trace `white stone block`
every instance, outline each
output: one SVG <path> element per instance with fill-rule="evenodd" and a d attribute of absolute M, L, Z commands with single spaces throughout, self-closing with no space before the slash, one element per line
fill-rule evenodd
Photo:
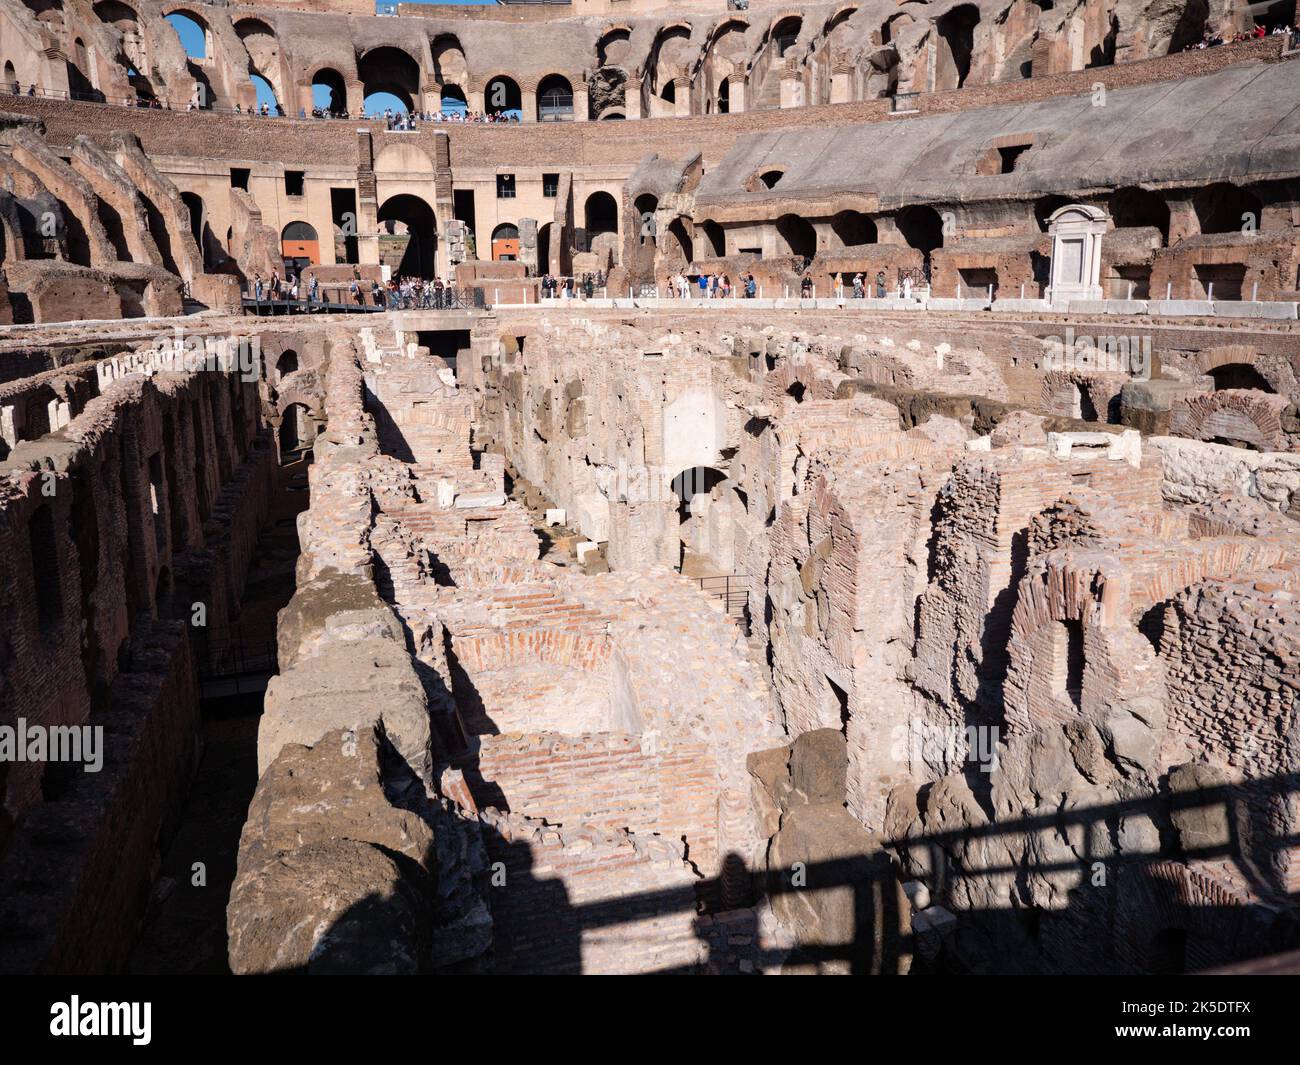
<path fill-rule="evenodd" d="M 559 526 L 564 524 L 566 520 L 566 511 L 562 508 L 550 508 L 545 511 L 545 523 L 549 526 Z"/>

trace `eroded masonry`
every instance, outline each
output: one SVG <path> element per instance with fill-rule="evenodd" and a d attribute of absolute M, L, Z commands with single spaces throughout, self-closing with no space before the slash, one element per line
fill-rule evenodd
<path fill-rule="evenodd" d="M 1188 4 L 1134 12 L 1114 4 L 780 5 L 515 5 L 373 14 L 343 0 L 187 9 L 208 51 L 187 57 L 164 5 L 0 0 L 0 774 L 0 971 L 23 973 L 1175 973 L 1253 961 L 1300 947 L 1300 60 L 1293 3 L 1255 15 Z M 364 115 L 377 92 L 399 100 L 401 121 Z M 259 115 L 257 76 L 282 112 Z"/>

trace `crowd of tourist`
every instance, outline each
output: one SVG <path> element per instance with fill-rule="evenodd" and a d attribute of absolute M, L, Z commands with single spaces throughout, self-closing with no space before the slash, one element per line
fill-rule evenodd
<path fill-rule="evenodd" d="M 430 279 L 397 275 L 385 283 L 377 279 L 364 280 L 355 269 L 347 286 L 347 301 L 358 306 L 370 305 L 390 309 L 444 309 L 456 305 L 458 297 L 455 289 L 437 277 Z M 317 277 L 312 275 L 304 283 L 298 275 L 290 272 L 283 278 L 274 269 L 268 279 L 256 271 L 249 285 L 249 295 L 256 303 L 305 300 L 309 304 L 328 302 L 328 295 L 322 301 L 322 287 Z M 337 292 L 342 292 L 343 285 L 327 286 Z"/>
<path fill-rule="evenodd" d="M 1184 51 L 1202 50 L 1221 45 L 1261 39 L 1269 36 L 1300 35 L 1300 22 L 1294 27 L 1279 24 L 1270 32 L 1257 23 L 1253 30 L 1235 33 L 1229 39 L 1217 33 L 1206 32 L 1200 41 L 1191 42 L 1185 46 Z"/>
<path fill-rule="evenodd" d="M 604 289 L 607 280 L 603 274 L 587 272 L 579 277 L 562 277 L 548 273 L 542 276 L 540 283 L 540 299 L 555 299 L 594 298 L 597 289 Z"/>

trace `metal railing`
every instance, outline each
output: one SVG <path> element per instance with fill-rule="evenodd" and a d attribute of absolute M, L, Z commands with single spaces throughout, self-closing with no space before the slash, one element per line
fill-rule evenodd
<path fill-rule="evenodd" d="M 722 601 L 724 612 L 731 618 L 742 621 L 746 618 L 748 606 L 748 577 L 742 573 L 709 577 L 691 578 L 709 597 Z"/>

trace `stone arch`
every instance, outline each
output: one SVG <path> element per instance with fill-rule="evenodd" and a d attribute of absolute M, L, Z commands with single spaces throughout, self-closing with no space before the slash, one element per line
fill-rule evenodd
<path fill-rule="evenodd" d="M 277 383 L 282 381 L 300 368 L 297 351 L 292 348 L 285 348 L 276 359 Z"/>
<path fill-rule="evenodd" d="M 909 205 L 898 212 L 896 216 L 896 224 L 907 245 L 922 252 L 927 274 L 931 268 L 931 253 L 944 245 L 944 225 L 943 220 L 936 208 L 926 205 Z"/>
<path fill-rule="evenodd" d="M 1079 370 L 1050 370 L 1044 376 L 1041 401 L 1043 410 L 1051 414 L 1088 422 L 1107 422 L 1118 401 L 1123 382 L 1111 376 Z"/>
<path fill-rule="evenodd" d="M 432 59 L 434 76 L 437 82 L 445 86 L 449 84 L 462 85 L 467 83 L 470 75 L 467 60 L 459 38 L 449 33 L 443 33 L 433 38 L 430 43 L 430 52 Z"/>
<path fill-rule="evenodd" d="M 538 84 L 536 97 L 537 121 L 572 121 L 574 117 L 574 94 L 571 82 L 561 74 L 550 74 L 541 79 Z"/>
<path fill-rule="evenodd" d="M 843 247 L 851 247 L 878 243 L 878 233 L 876 224 L 870 215 L 849 209 L 837 213 L 831 220 L 831 230 Z"/>
<path fill-rule="evenodd" d="M 817 234 L 811 223 L 803 217 L 793 214 L 786 214 L 778 218 L 775 224 L 775 232 L 777 239 L 778 254 L 788 255 L 810 260 L 815 257 L 817 249 Z"/>
<path fill-rule="evenodd" d="M 1240 447 L 1261 452 L 1286 450 L 1286 439 L 1281 420 L 1282 413 L 1290 404 L 1286 397 L 1252 390 L 1227 389 L 1185 398 L 1174 407 L 1170 427 L 1171 435 Z"/>
<path fill-rule="evenodd" d="M 597 38 L 596 53 L 598 66 L 619 65 L 625 65 L 631 58 L 631 27 L 625 24 L 612 24 L 605 27 Z"/>
<path fill-rule="evenodd" d="M 589 240 L 597 234 L 618 232 L 618 207 L 615 198 L 609 193 L 599 189 L 589 195 L 584 204 L 584 224 Z"/>
<path fill-rule="evenodd" d="M 376 216 L 377 222 L 389 224 L 389 232 L 395 232 L 395 224 L 400 223 L 406 227 L 409 239 L 401 261 L 396 272 L 400 275 L 431 279 L 436 275 L 437 257 L 437 224 L 435 211 L 424 199 L 411 194 L 398 194 L 387 198 L 379 208 Z"/>
<path fill-rule="evenodd" d="M 182 42 L 182 47 L 191 59 L 211 59 L 213 51 L 211 27 L 204 17 L 191 8 L 180 6 L 164 9 L 163 15 L 180 42 L 180 34 L 177 25 L 187 28 L 192 27 L 191 33 L 196 30 L 201 35 L 202 47 L 202 55 L 191 55 Z"/>
<path fill-rule="evenodd" d="M 333 114 L 340 115 L 347 111 L 347 85 L 343 74 L 335 68 L 327 65 L 318 68 L 308 76 L 307 82 L 312 92 L 313 106 Z M 321 89 L 325 92 L 318 93 L 316 89 Z"/>
<path fill-rule="evenodd" d="M 234 29 L 249 56 L 248 73 L 251 77 L 260 76 L 268 85 L 277 104 L 284 109 L 293 101 L 284 79 L 281 46 L 274 29 L 262 19 L 254 17 L 245 17 L 234 22 Z"/>
<path fill-rule="evenodd" d="M 521 114 L 522 102 L 522 94 L 518 81 L 504 74 L 494 74 L 485 82 L 484 95 L 484 110 L 488 115 L 509 114 L 507 115 Z"/>
<path fill-rule="evenodd" d="M 421 97 L 421 67 L 418 59 L 403 47 L 392 45 L 382 45 L 370 49 L 359 56 L 357 63 L 357 74 L 362 86 L 363 100 L 379 93 L 387 93 L 401 101 L 408 110 L 415 109 Z"/>

